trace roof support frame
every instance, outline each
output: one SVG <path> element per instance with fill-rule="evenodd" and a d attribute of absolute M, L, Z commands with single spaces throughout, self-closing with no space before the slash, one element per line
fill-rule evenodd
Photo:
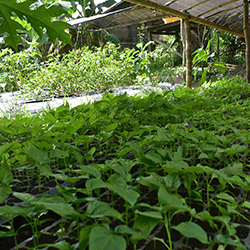
<path fill-rule="evenodd" d="M 189 20 L 203 25 L 207 26 L 224 31 L 225 32 L 234 34 L 242 37 L 245 35 L 241 32 L 239 32 L 221 25 L 215 23 L 202 18 L 197 17 L 177 10 L 169 7 L 158 4 L 149 0 L 126 0 L 126 1 L 139 5 L 153 9 L 154 9 L 161 12 L 174 15 L 183 19 L 185 19 L 189 18 Z"/>

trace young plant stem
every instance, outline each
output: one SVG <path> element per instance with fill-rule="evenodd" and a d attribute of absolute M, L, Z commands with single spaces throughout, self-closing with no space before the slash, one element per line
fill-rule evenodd
<path fill-rule="evenodd" d="M 39 168 L 37 171 L 38 173 L 37 178 L 38 178 L 39 192 L 41 192 L 41 172 Z"/>
<path fill-rule="evenodd" d="M 169 244 L 169 250 L 172 250 L 172 246 L 171 235 L 170 231 L 171 225 L 171 216 L 169 211 L 168 214 L 164 219 L 164 222 L 167 233 Z"/>
<path fill-rule="evenodd" d="M 14 234 L 15 232 L 14 237 L 15 246 L 16 250 L 18 250 L 18 244 L 16 235 L 17 235 L 15 231 L 14 229 Z M 13 219 L 10 220 L 10 225 L 13 230 L 14 228 Z"/>
<path fill-rule="evenodd" d="M 126 210 L 126 226 L 128 226 L 128 204 L 129 203 L 125 202 Z"/>
<path fill-rule="evenodd" d="M 206 195 L 207 197 L 207 208 L 209 212 L 210 204 L 209 192 L 211 181 L 212 183 L 212 178 L 211 178 L 210 182 L 207 176 L 206 180 L 207 190 L 206 189 L 207 193 Z"/>

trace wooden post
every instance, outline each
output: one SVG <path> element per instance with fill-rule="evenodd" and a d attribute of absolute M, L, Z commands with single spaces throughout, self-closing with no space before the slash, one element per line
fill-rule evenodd
<path fill-rule="evenodd" d="M 249 5 L 248 0 L 243 0 L 243 5 L 244 23 L 244 33 L 246 44 L 246 55 L 245 53 L 246 61 L 246 75 L 247 83 L 250 83 L 250 40 L 249 23 Z"/>
<path fill-rule="evenodd" d="M 153 41 L 152 40 L 152 35 L 150 31 L 147 31 L 147 42 Z M 149 52 L 152 52 L 153 51 L 153 47 L 152 44 L 153 43 L 149 44 L 148 49 Z"/>
<path fill-rule="evenodd" d="M 185 70 L 184 70 L 186 66 L 186 37 L 185 26 L 184 19 L 181 19 L 180 22 L 180 28 L 182 43 L 182 62 L 183 72 L 182 77 L 184 82 L 185 76 Z"/>
<path fill-rule="evenodd" d="M 182 62 L 182 66 L 185 67 L 186 65 L 186 34 L 185 30 L 184 19 L 181 19 L 180 22 L 181 40 L 182 38 L 182 58 L 183 58 Z"/>
<path fill-rule="evenodd" d="M 192 87 L 192 65 L 191 50 L 192 46 L 191 39 L 191 27 L 189 18 L 188 18 L 186 19 L 185 20 L 186 41 L 186 69 L 187 67 L 186 74 L 186 86 L 190 88 Z"/>
<path fill-rule="evenodd" d="M 220 51 L 220 43 L 219 34 L 219 30 L 217 30 L 217 53 L 216 54 L 218 63 L 220 59 L 219 55 Z"/>
<path fill-rule="evenodd" d="M 177 51 L 180 52 L 181 50 L 180 41 L 180 37 L 179 32 L 176 32 L 175 35 L 175 39 L 176 43 L 178 43 Z"/>

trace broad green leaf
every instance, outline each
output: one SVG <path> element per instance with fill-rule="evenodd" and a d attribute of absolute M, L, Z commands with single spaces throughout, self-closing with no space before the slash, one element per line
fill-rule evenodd
<path fill-rule="evenodd" d="M 91 165 L 89 166 L 80 166 L 81 170 L 82 170 L 87 173 L 94 176 L 96 178 L 101 178 L 101 173 L 96 167 L 96 165 Z"/>
<path fill-rule="evenodd" d="M 145 157 L 151 160 L 156 163 L 160 163 L 159 164 L 163 162 L 163 159 L 161 155 L 153 150 L 151 150 L 145 154 Z"/>
<path fill-rule="evenodd" d="M 62 158 L 62 159 L 68 156 L 68 152 L 66 152 L 62 150 L 55 148 L 57 149 L 53 149 L 50 153 L 50 158 Z"/>
<path fill-rule="evenodd" d="M 158 193 L 158 199 L 160 203 L 166 206 L 181 207 L 183 206 L 183 203 L 181 199 L 175 194 L 170 194 L 164 187 L 160 187 Z"/>
<path fill-rule="evenodd" d="M 59 249 L 60 250 L 71 250 L 71 249 L 73 250 L 73 247 L 72 249 L 71 244 L 64 240 L 63 240 L 61 241 L 60 241 L 54 244 L 47 244 L 47 246 L 48 246 Z"/>
<path fill-rule="evenodd" d="M 220 199 L 223 199 L 231 202 L 231 203 L 236 205 L 237 203 L 232 196 L 227 194 L 228 193 L 221 192 L 223 193 L 216 194 L 218 195 L 214 196 Z"/>
<path fill-rule="evenodd" d="M 90 192 L 94 190 L 94 189 L 101 188 L 106 188 L 106 183 L 105 183 L 99 178 L 92 178 L 94 179 L 87 180 L 86 185 L 86 187 Z"/>
<path fill-rule="evenodd" d="M 43 164 L 48 163 L 49 157 L 47 152 L 37 148 L 33 146 L 30 146 L 28 149 L 28 153 L 36 163 L 38 163 L 42 165 Z"/>
<path fill-rule="evenodd" d="M 135 237 L 140 238 L 144 238 L 144 237 L 132 229 L 125 225 L 119 225 L 115 228 L 115 232 L 119 234 L 129 234 Z"/>
<path fill-rule="evenodd" d="M 181 183 L 181 181 L 179 175 L 175 174 L 170 174 L 166 176 L 165 181 L 166 186 L 171 189 L 176 190 L 180 187 Z"/>
<path fill-rule="evenodd" d="M 119 44 L 120 42 L 119 38 L 114 34 L 105 34 L 104 37 L 106 40 L 111 42 L 115 44 Z"/>
<path fill-rule="evenodd" d="M 140 194 L 132 189 L 130 186 L 128 186 L 123 178 L 116 174 L 114 174 L 109 178 L 107 184 L 106 182 L 106 187 L 110 190 L 122 197 L 123 199 L 132 205 L 134 205 L 137 201 L 138 197 L 139 199 Z"/>
<path fill-rule="evenodd" d="M 188 221 L 190 222 L 183 222 L 177 225 L 178 226 L 173 226 L 172 228 L 178 231 L 183 235 L 188 238 L 195 238 L 200 241 L 200 242 L 204 244 L 208 244 L 208 238 L 206 233 L 198 224 Z"/>
<path fill-rule="evenodd" d="M 227 68 L 223 63 L 219 62 L 215 62 L 213 65 L 213 66 L 223 73 L 224 75 L 226 71 L 226 69 Z"/>
<path fill-rule="evenodd" d="M 141 235 L 144 237 L 148 237 L 152 231 L 157 225 L 161 220 L 161 219 L 154 218 L 141 215 L 137 215 L 134 221 L 133 228 L 136 231 Z"/>
<path fill-rule="evenodd" d="M 137 182 L 142 185 L 149 187 L 152 189 L 156 189 L 155 190 L 159 189 L 160 186 L 164 186 L 164 177 L 160 176 L 156 174 L 151 174 L 150 176 L 146 177 L 141 176 L 137 178 Z"/>
<path fill-rule="evenodd" d="M 229 165 L 225 168 L 223 169 L 225 174 L 229 175 L 227 176 L 232 176 L 236 175 L 240 176 L 244 176 L 243 169 L 243 164 L 241 163 L 234 163 L 233 165 Z"/>
<path fill-rule="evenodd" d="M 46 28 L 49 37 L 53 43 L 56 43 L 56 37 L 63 41 L 67 43 L 71 44 L 70 36 L 65 31 L 70 25 L 65 22 L 59 21 L 53 21 L 51 17 L 57 17 L 66 12 L 63 11 L 63 10 L 54 6 L 47 8 L 43 5 L 36 9 L 31 10 L 30 5 L 35 2 L 32 0 L 28 0 L 24 2 L 18 3 L 14 0 L 4 1 L 6 0 L 0 0 L 0 16 L 3 20 L 0 26 L 0 33 L 5 33 L 6 31 L 9 35 L 6 40 L 6 44 L 7 43 L 16 49 L 18 44 L 22 42 L 21 38 L 17 35 L 17 30 L 23 28 L 13 17 L 13 13 L 17 14 L 20 19 L 24 19 L 29 22 L 36 31 L 41 38 L 43 35 L 43 28 Z"/>
<path fill-rule="evenodd" d="M 230 237 L 223 235 L 220 234 L 216 236 L 215 239 L 215 243 L 225 244 L 234 246 L 238 247 L 238 249 L 246 250 L 247 249 L 246 247 L 242 245 L 242 244 L 238 239 L 238 242 L 234 240 Z"/>
<path fill-rule="evenodd" d="M 2 184 L 4 184 L 8 185 L 9 184 L 13 181 L 13 176 L 11 171 L 9 165 L 8 165 L 6 160 L 4 156 L 3 163 L 0 167 L 0 186 L 2 182 Z"/>
<path fill-rule="evenodd" d="M 142 212 L 138 210 L 136 210 L 135 213 L 141 215 L 148 217 L 159 219 L 163 219 L 161 212 L 150 210 L 149 210 Z"/>
<path fill-rule="evenodd" d="M 96 226 L 91 230 L 89 238 L 89 250 L 118 250 L 116 249 L 122 250 L 126 250 L 127 245 L 125 240 L 122 236 L 113 234 L 107 227 L 100 226 Z"/>
<path fill-rule="evenodd" d="M 36 200 L 36 199 L 35 197 L 28 193 L 22 193 L 14 192 L 13 195 L 19 199 L 28 203 L 31 201 Z"/>
<path fill-rule="evenodd" d="M 180 173 L 184 170 L 189 167 L 187 163 L 179 159 L 174 159 L 171 161 L 166 161 L 166 163 L 162 165 L 162 167 L 167 173 L 172 174 L 176 173 Z M 180 154 L 175 154 L 175 156 L 179 155 Z M 180 157 L 181 159 L 181 156 Z"/>
<path fill-rule="evenodd" d="M 8 198 L 12 191 L 12 189 L 9 185 L 5 184 L 1 184 L 0 182 L 0 203 L 4 202 L 4 201 Z"/>
<path fill-rule="evenodd" d="M 117 128 L 118 124 L 118 122 L 114 122 L 116 123 L 109 124 L 106 129 L 109 131 L 113 131 Z"/>
<path fill-rule="evenodd" d="M 52 195 L 44 195 L 39 198 L 35 200 L 31 200 L 29 204 L 41 206 L 58 214 L 63 217 L 69 218 L 73 218 L 80 217 L 80 214 L 77 213 L 72 206 L 65 201 L 66 200 L 61 197 L 56 195 L 50 196 Z"/>
<path fill-rule="evenodd" d="M 199 159 L 208 159 L 209 158 L 207 154 L 205 153 L 201 153 L 198 158 Z"/>
<path fill-rule="evenodd" d="M 77 181 L 80 180 L 84 179 L 88 179 L 89 177 L 88 175 L 84 176 L 70 177 L 64 174 L 53 174 L 53 176 L 55 179 L 64 181 L 70 183 L 73 187 Z"/>
<path fill-rule="evenodd" d="M 244 201 L 242 205 L 240 206 L 245 207 L 249 209 L 250 209 L 250 202 L 248 201 Z"/>
<path fill-rule="evenodd" d="M 0 238 L 8 237 L 17 236 L 18 234 L 19 233 L 13 232 L 8 232 L 0 231 Z"/>
<path fill-rule="evenodd" d="M 105 216 L 110 217 L 116 218 L 120 220 L 120 221 L 124 221 L 121 214 L 115 209 L 110 207 L 107 203 L 99 201 L 94 201 L 90 203 L 87 208 L 86 215 L 92 218 L 105 217 Z"/>
<path fill-rule="evenodd" d="M 14 150 L 19 149 L 21 148 L 21 144 L 16 141 L 11 141 L 13 142 L 9 142 L 4 144 L 0 146 L 0 159 L 1 161 L 2 157 L 5 153 L 9 153 L 11 151 L 16 151 Z"/>
<path fill-rule="evenodd" d="M 30 208 L 26 209 L 28 208 L 23 208 L 14 206 L 4 205 L 6 206 L 1 206 L 0 209 L 0 215 L 8 219 L 18 215 L 25 217 L 28 217 L 28 215 L 30 212 Z"/>
<path fill-rule="evenodd" d="M 94 148 L 93 146 L 88 152 L 84 154 L 84 159 L 85 159 L 90 161 L 95 160 L 93 156 L 96 150 L 95 146 Z"/>
<path fill-rule="evenodd" d="M 85 250 L 89 243 L 89 236 L 91 231 L 95 226 L 94 224 L 89 226 L 88 226 L 81 229 L 79 239 L 80 249 Z"/>
<path fill-rule="evenodd" d="M 135 162 L 125 159 L 115 159 L 113 160 L 108 160 L 105 162 L 105 166 L 106 165 L 113 170 L 118 173 L 119 173 L 122 178 L 126 181 L 131 181 L 131 174 L 130 176 L 129 172 L 135 164 Z"/>

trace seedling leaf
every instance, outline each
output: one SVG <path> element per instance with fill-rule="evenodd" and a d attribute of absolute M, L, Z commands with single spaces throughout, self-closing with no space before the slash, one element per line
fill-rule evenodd
<path fill-rule="evenodd" d="M 122 250 L 126 250 L 126 242 L 124 238 L 122 236 L 113 234 L 107 227 L 97 226 L 91 230 L 89 240 L 89 249 L 92 250 L 118 250 L 116 249 Z"/>
<path fill-rule="evenodd" d="M 173 230 L 174 229 L 178 231 L 183 235 L 188 238 L 195 238 L 204 244 L 208 244 L 209 243 L 207 235 L 205 231 L 197 224 L 189 221 L 190 222 L 183 222 L 177 225 L 178 226 L 173 226 Z"/>
<path fill-rule="evenodd" d="M 99 201 L 94 201 L 90 203 L 87 208 L 86 215 L 92 218 L 104 217 L 106 216 L 116 218 L 120 220 L 120 221 L 124 221 L 121 214 L 116 210 L 115 209 L 110 207 L 107 203 Z"/>

